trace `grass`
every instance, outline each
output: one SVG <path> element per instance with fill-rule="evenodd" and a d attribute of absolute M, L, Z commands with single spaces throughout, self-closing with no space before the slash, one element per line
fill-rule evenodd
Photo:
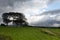
<path fill-rule="evenodd" d="M 11 40 L 60 40 L 60 29 L 58 28 L 42 28 L 30 27 L 0 27 L 0 35 L 4 35 L 9 36 L 13 39 Z"/>

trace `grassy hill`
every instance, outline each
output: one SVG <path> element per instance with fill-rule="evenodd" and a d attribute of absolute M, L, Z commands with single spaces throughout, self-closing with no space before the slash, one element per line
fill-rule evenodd
<path fill-rule="evenodd" d="M 12 27 L 0 27 L 0 35 L 10 36 L 12 39 L 13 40 L 60 40 L 60 29 L 58 28 L 42 28 L 30 27 L 14 27 L 16 28 Z"/>

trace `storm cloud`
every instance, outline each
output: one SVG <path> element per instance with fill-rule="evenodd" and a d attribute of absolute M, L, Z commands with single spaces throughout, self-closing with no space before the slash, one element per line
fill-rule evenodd
<path fill-rule="evenodd" d="M 60 27 L 60 9 L 59 10 L 48 11 L 43 13 L 37 16 L 43 16 L 43 18 L 36 22 L 36 23 L 32 23 L 33 26 L 35 25 L 35 26 L 47 26 L 48 27 L 49 26 L 49 27 Z M 44 15 L 44 16 L 43 15 Z"/>
<path fill-rule="evenodd" d="M 57 14 L 56 13 L 57 13 L 57 10 L 56 13 L 52 13 L 52 12 L 51 13 L 48 12 L 49 13 L 45 12 L 46 10 L 45 9 L 48 8 L 48 5 L 52 4 L 53 2 L 55 2 L 56 0 L 0 0 L 0 22 L 2 22 L 2 18 L 1 16 L 4 12 L 20 12 L 23 13 L 26 17 L 29 20 L 27 20 L 30 25 L 34 25 L 35 24 L 35 25 L 38 25 L 39 24 L 39 27 L 40 25 L 43 25 L 43 23 L 46 23 L 47 21 L 51 20 L 52 22 L 53 16 L 56 16 L 55 18 L 57 17 Z M 44 26 L 48 26 L 46 24 L 44 24 Z M 57 19 L 54 19 L 54 20 L 57 20 Z M 44 11 L 45 13 L 43 13 Z M 39 14 L 41 14 L 40 16 Z M 38 16 L 36 16 L 37 14 Z M 46 17 L 46 19 L 44 19 Z M 49 24 L 50 22 L 48 24 L 51 25 Z M 50 14 L 48 15 L 48 14 Z M 49 15 L 51 15 L 49 16 Z M 54 11 L 55 12 L 55 11 Z M 59 12 L 58 12 L 59 13 Z M 47 16 L 48 15 L 48 16 Z M 54 21 L 55 22 L 55 21 Z M 35 23 L 36 23 L 36 24 Z M 42 23 L 42 24 L 41 23 Z M 53 24 L 54 24 L 54 23 Z"/>

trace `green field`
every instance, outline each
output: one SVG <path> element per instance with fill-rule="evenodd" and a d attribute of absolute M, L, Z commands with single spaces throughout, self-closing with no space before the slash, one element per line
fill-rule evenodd
<path fill-rule="evenodd" d="M 60 40 L 60 29 L 58 28 L 43 28 L 31 27 L 0 27 L 0 35 L 4 35 L 9 36 L 13 39 L 11 40 Z"/>

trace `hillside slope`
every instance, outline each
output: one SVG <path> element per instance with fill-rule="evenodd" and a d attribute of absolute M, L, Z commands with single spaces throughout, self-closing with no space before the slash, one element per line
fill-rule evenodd
<path fill-rule="evenodd" d="M 34 27 L 36 28 L 32 27 L 14 27 L 16 28 L 12 27 L 0 27 L 0 35 L 6 35 L 11 37 L 12 39 L 13 40 L 60 40 L 60 29 L 58 28 L 38 28 Z"/>

